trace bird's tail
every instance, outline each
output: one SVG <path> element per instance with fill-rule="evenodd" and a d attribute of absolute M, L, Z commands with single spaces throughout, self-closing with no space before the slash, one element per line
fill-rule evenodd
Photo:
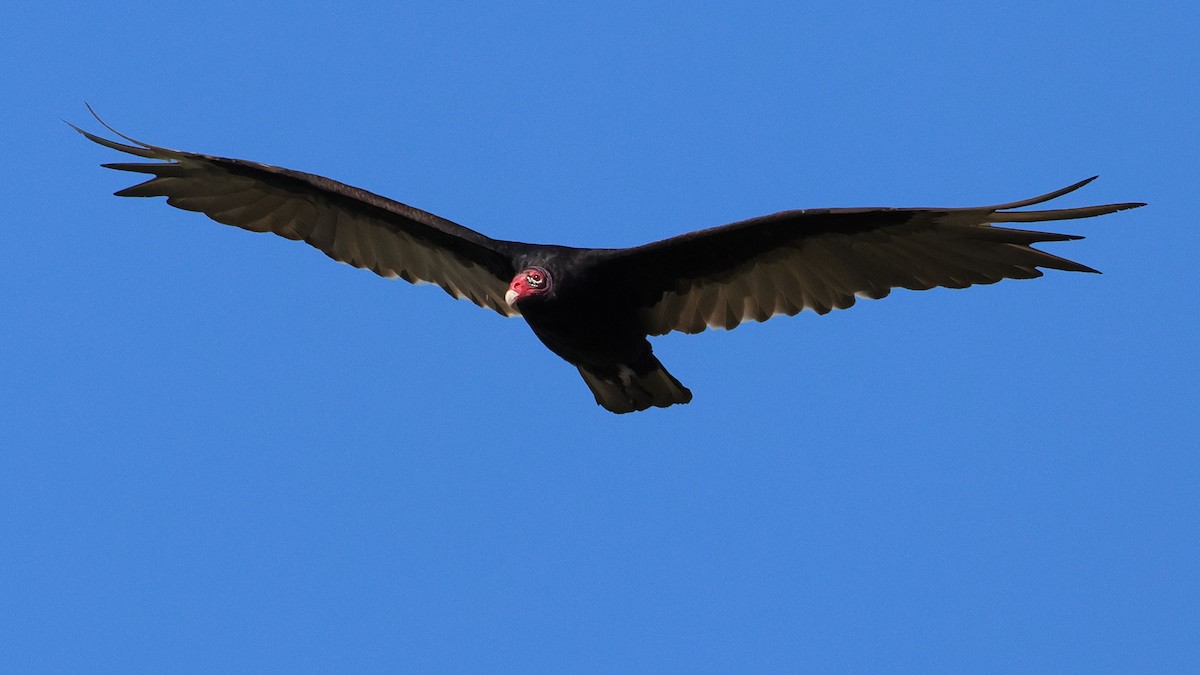
<path fill-rule="evenodd" d="M 581 375 L 593 393 L 598 404 L 608 410 L 618 414 L 644 410 L 652 406 L 663 407 L 691 402 L 692 393 L 670 374 L 652 354 L 648 354 L 633 364 L 610 367 L 578 366 Z"/>

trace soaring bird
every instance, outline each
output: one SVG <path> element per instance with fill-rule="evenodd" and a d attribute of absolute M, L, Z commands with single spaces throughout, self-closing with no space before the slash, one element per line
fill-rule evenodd
<path fill-rule="evenodd" d="M 810 309 L 820 314 L 853 306 L 857 297 L 884 298 L 894 287 L 922 290 L 938 287 L 958 288 L 1042 275 L 1040 268 L 1096 273 L 1088 266 L 1035 249 L 1033 243 L 1073 240 L 1079 236 L 995 226 L 1001 223 L 1033 223 L 1099 216 L 1145 204 L 1125 203 L 1046 210 L 1015 210 L 1046 202 L 1081 188 L 1095 177 L 1037 197 L 989 206 L 958 208 L 824 208 L 786 211 L 698 231 L 631 248 L 597 249 L 497 240 L 425 211 L 321 176 L 255 162 L 170 149 L 134 140 L 95 118 L 126 144 L 71 126 L 88 139 L 108 148 L 151 161 L 103 164 L 106 168 L 151 175 L 149 180 L 114 193 L 126 197 L 165 197 L 170 206 L 202 213 L 220 223 L 303 241 L 336 260 L 392 278 L 437 284 L 448 293 L 509 317 L 521 316 L 548 349 L 576 367 L 600 406 L 617 414 L 687 403 L 693 396 L 657 359 L 647 338 L 672 332 L 698 333 L 709 327 L 731 329 L 748 320 L 761 321 Z"/>

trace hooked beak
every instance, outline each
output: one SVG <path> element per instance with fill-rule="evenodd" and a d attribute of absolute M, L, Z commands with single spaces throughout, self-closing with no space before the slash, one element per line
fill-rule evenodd
<path fill-rule="evenodd" d="M 518 292 L 510 288 L 505 295 L 505 300 L 507 304 L 511 307 L 515 307 L 515 303 L 518 297 Z"/>

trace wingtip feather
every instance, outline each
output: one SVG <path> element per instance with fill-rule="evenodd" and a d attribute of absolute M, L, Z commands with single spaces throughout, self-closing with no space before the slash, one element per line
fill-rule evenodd
<path fill-rule="evenodd" d="M 85 103 L 89 111 L 102 126 L 120 138 L 133 144 L 129 145 L 94 134 L 70 122 L 63 120 L 66 124 L 89 140 L 93 142 L 111 149 L 141 157 L 161 160 L 178 159 L 183 153 L 143 142 L 128 136 L 116 130 L 102 119 L 86 101 Z"/>
<path fill-rule="evenodd" d="M 1014 209 L 1043 203 L 1057 198 L 1075 191 L 1087 185 L 1097 179 L 1099 175 L 1095 175 L 1060 189 L 1038 196 L 1026 199 L 1003 204 L 1000 204 L 989 207 L 992 211 L 1000 211 Z"/>
<path fill-rule="evenodd" d="M 145 149 L 154 149 L 155 146 L 132 138 L 122 133 L 114 128 L 102 119 L 89 103 L 85 101 L 85 105 L 94 118 L 104 127 L 121 138 Z"/>
<path fill-rule="evenodd" d="M 1087 218 L 1109 214 L 1133 208 L 1137 208 L 1144 205 L 1139 203 L 1122 203 L 1069 208 L 1027 211 L 1001 211 L 993 212 L 987 220 L 994 223 L 1011 222 L 1041 222 Z"/>

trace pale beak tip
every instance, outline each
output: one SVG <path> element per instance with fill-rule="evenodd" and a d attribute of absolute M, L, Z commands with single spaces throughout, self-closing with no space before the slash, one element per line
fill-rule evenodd
<path fill-rule="evenodd" d="M 516 290 L 509 289 L 505 295 L 505 301 L 510 307 L 514 307 L 519 294 Z"/>

